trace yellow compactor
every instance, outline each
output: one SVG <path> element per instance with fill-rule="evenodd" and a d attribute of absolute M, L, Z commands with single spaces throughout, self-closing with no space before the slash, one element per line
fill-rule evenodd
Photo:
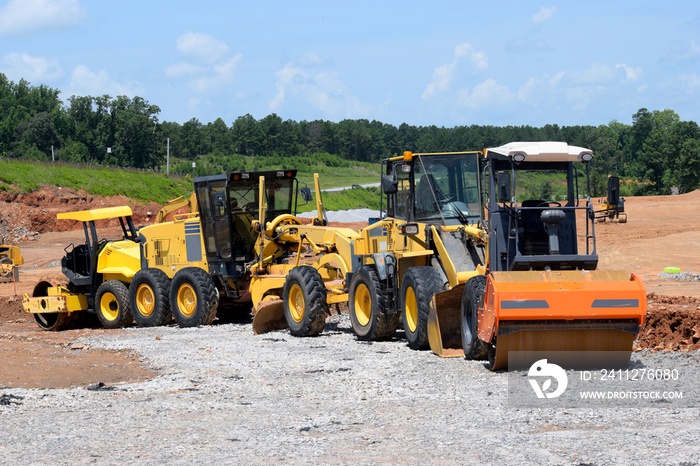
<path fill-rule="evenodd" d="M 492 370 L 507 368 L 509 351 L 541 358 L 536 352 L 548 352 L 550 359 L 571 366 L 586 358 L 586 365 L 627 365 L 633 342 L 646 314 L 646 291 L 638 276 L 623 270 L 597 270 L 593 206 L 587 194 L 579 191 L 579 184 L 587 185 L 592 151 L 558 142 L 518 142 L 477 152 L 447 153 L 410 153 L 388 159 L 382 164 L 382 188 L 386 198 L 386 215 L 361 231 L 353 252 L 360 257 L 360 266 L 352 272 L 349 284 L 349 311 L 354 331 L 360 339 L 381 339 L 393 336 L 401 320 L 409 346 L 416 349 L 430 348 L 441 356 L 465 356 L 470 359 L 486 358 Z M 532 192 L 532 179 L 549 180 L 541 192 Z M 554 185 L 563 187 L 555 197 Z M 574 360 L 563 360 L 569 354 Z"/>

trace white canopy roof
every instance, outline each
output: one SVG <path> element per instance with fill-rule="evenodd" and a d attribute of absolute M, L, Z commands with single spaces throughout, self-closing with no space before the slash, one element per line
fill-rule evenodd
<path fill-rule="evenodd" d="M 540 142 L 512 142 L 499 147 L 491 148 L 487 149 L 487 152 L 492 152 L 510 157 L 520 154 L 524 155 L 526 161 L 561 161 L 572 162 L 581 161 L 584 154 L 590 154 L 592 157 L 592 150 L 576 146 L 571 146 L 564 142 L 550 141 L 542 141 Z"/>

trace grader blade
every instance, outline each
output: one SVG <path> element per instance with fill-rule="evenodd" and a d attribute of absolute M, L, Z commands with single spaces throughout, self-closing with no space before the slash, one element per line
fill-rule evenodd
<path fill-rule="evenodd" d="M 460 284 L 450 290 L 435 294 L 431 302 L 430 310 L 428 318 L 428 337 L 431 350 L 440 357 L 464 357 L 464 352 L 462 348 L 461 335 L 461 302 L 464 284 Z"/>
<path fill-rule="evenodd" d="M 484 307 L 479 311 L 478 336 L 483 341 L 495 345 L 495 353 L 491 354 L 492 370 L 510 368 L 508 353 L 514 351 L 524 354 L 545 351 L 560 360 L 564 366 L 571 368 L 592 367 L 626 367 L 629 363 L 633 342 L 646 315 L 646 292 L 643 284 L 637 276 L 624 271 L 544 271 L 496 272 L 489 275 L 486 287 Z M 570 352 L 571 360 L 565 361 L 566 352 Z M 528 360 L 519 359 L 523 364 Z"/>
<path fill-rule="evenodd" d="M 284 314 L 283 303 L 281 299 L 273 299 L 262 301 L 253 312 L 253 330 L 254 334 L 261 334 L 277 330 L 288 328 L 288 327 Z"/>

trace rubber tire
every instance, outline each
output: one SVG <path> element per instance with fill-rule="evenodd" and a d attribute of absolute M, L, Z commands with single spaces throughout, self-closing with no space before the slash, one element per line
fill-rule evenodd
<path fill-rule="evenodd" d="M 348 305 L 350 318 L 353 330 L 359 340 L 366 341 L 391 339 L 399 325 L 399 313 L 389 315 L 386 303 L 386 294 L 374 269 L 369 266 L 361 266 L 353 277 L 350 284 Z"/>
<path fill-rule="evenodd" d="M 111 329 L 122 328 L 132 323 L 133 319 L 129 302 L 129 294 L 127 286 L 117 280 L 108 280 L 100 285 L 95 295 L 94 310 L 100 323 L 104 328 Z M 105 312 L 112 312 L 115 316 L 107 315 Z"/>
<path fill-rule="evenodd" d="M 283 305 L 285 319 L 293 336 L 302 337 L 316 336 L 322 332 L 325 326 L 325 321 L 328 314 L 328 307 L 326 299 L 326 289 L 322 278 L 318 271 L 310 266 L 299 266 L 294 268 L 288 273 L 283 290 Z"/>
<path fill-rule="evenodd" d="M 149 268 L 140 270 L 135 274 L 129 287 L 130 295 L 130 304 L 134 320 L 139 327 L 151 327 L 166 325 L 172 318 L 169 295 L 170 285 L 170 280 L 162 270 L 153 268 Z"/>
<path fill-rule="evenodd" d="M 466 359 L 475 360 L 482 360 L 486 358 L 487 354 L 486 347 L 484 343 L 478 339 L 478 310 L 482 307 L 485 288 L 486 286 L 486 277 L 482 275 L 469 279 L 466 283 L 463 292 L 461 304 L 461 315 L 460 324 L 462 345 Z"/>
<path fill-rule="evenodd" d="M 427 266 L 409 267 L 403 278 L 400 293 L 400 306 L 403 311 L 403 318 L 404 328 L 409 347 L 416 350 L 424 350 L 429 348 L 428 333 L 428 317 L 430 310 L 430 305 L 433 295 L 437 292 L 442 291 L 442 280 L 439 274 L 433 267 Z"/>
<path fill-rule="evenodd" d="M 14 267 L 10 267 L 6 269 L 2 265 L 4 264 L 12 266 L 15 263 L 8 257 L 2 257 L 4 258 L 0 258 L 0 273 L 2 277 L 2 278 L 7 279 L 11 278 L 13 273 Z"/>
<path fill-rule="evenodd" d="M 170 288 L 170 306 L 173 317 L 181 328 L 197 327 L 210 324 L 215 320 L 219 301 L 219 293 L 211 276 L 202 269 L 197 267 L 186 267 L 177 272 L 173 278 Z"/>

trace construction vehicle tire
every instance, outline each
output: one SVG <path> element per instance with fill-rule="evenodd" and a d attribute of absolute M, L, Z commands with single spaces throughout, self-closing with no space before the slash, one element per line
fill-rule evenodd
<path fill-rule="evenodd" d="M 403 311 L 403 318 L 404 328 L 409 347 L 418 350 L 428 349 L 429 345 L 428 334 L 428 318 L 430 310 L 430 304 L 434 294 L 442 290 L 442 280 L 438 272 L 430 266 L 420 266 L 409 268 L 403 279 L 400 292 L 400 306 Z"/>
<path fill-rule="evenodd" d="M 134 320 L 139 327 L 148 327 L 161 326 L 167 324 L 172 318 L 169 296 L 170 280 L 164 272 L 158 269 L 152 268 L 147 268 L 139 271 L 135 274 L 129 287 L 130 297 L 130 304 Z"/>
<path fill-rule="evenodd" d="M 389 339 L 394 335 L 399 323 L 399 313 L 389 315 L 386 304 L 386 294 L 374 269 L 368 266 L 363 266 L 358 269 L 350 284 L 349 295 L 349 314 L 353 329 L 358 339 L 364 341 Z"/>
<path fill-rule="evenodd" d="M 202 326 L 211 324 L 215 320 L 219 299 L 219 293 L 210 275 L 198 267 L 187 267 L 177 272 L 173 278 L 170 288 L 170 304 L 172 316 L 181 328 Z"/>
<path fill-rule="evenodd" d="M 483 298 L 486 285 L 486 277 L 482 275 L 471 278 L 466 282 L 462 296 L 461 307 L 461 337 L 464 354 L 466 359 L 485 359 L 487 355 L 487 349 L 484 343 L 478 339 L 478 315 L 479 309 L 483 304 Z"/>
<path fill-rule="evenodd" d="M 95 296 L 95 302 L 94 306 L 98 319 L 103 327 L 109 329 L 114 329 L 124 327 L 130 324 L 133 320 L 129 302 L 129 295 L 127 287 L 121 282 L 117 280 L 108 280 L 100 285 Z"/>
<path fill-rule="evenodd" d="M 7 279 L 9 280 L 12 276 L 13 271 L 14 267 L 14 262 L 8 257 L 0 258 L 0 275 L 3 279 Z"/>
<path fill-rule="evenodd" d="M 325 320 L 328 313 L 328 307 L 326 299 L 326 289 L 322 278 L 318 271 L 310 266 L 299 266 L 292 269 L 287 276 L 283 291 L 283 301 L 284 315 L 292 335 L 300 337 L 316 336 L 322 332 L 325 326 Z"/>

